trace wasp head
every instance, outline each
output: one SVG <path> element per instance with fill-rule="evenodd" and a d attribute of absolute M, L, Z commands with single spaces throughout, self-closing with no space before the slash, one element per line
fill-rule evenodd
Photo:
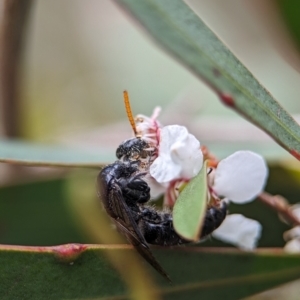
<path fill-rule="evenodd" d="M 156 157 L 156 149 L 152 147 L 145 141 L 142 138 L 136 137 L 135 138 L 129 139 L 125 141 L 117 148 L 116 153 L 117 158 L 122 161 L 137 162 L 139 166 L 143 169 L 148 168 L 149 166 L 153 161 Z"/>

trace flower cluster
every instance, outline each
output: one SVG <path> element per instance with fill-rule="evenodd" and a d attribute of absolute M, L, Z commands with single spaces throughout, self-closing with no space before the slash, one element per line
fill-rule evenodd
<path fill-rule="evenodd" d="M 138 116 L 137 128 L 143 138 L 151 145 L 157 149 L 157 156 L 150 166 L 147 181 L 151 189 L 152 198 L 164 193 L 165 195 L 164 205 L 172 207 L 177 199 L 181 185 L 185 183 L 198 174 L 202 167 L 204 159 L 211 159 L 207 154 L 202 152 L 199 142 L 194 135 L 190 134 L 186 128 L 178 125 L 162 126 L 156 121 L 158 114 L 154 113 L 153 117 Z M 263 190 L 268 174 L 268 170 L 264 159 L 259 155 L 250 151 L 238 151 L 217 163 L 212 163 L 211 171 L 208 176 L 209 188 L 209 198 L 220 202 L 223 201 L 241 204 L 249 202 L 255 199 Z M 214 237 L 223 241 L 233 244 L 242 249 L 249 250 L 254 249 L 261 233 L 261 226 L 257 221 L 249 219 L 240 214 L 233 214 L 227 216 L 221 226 L 212 233 Z"/>

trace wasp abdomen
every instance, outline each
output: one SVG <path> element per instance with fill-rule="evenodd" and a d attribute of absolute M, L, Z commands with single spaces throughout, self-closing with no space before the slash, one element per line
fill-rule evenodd
<path fill-rule="evenodd" d="M 222 202 L 220 208 L 215 207 L 211 207 L 207 209 L 203 225 L 201 234 L 201 238 L 203 238 L 210 234 L 221 225 L 225 218 L 227 214 L 227 204 L 224 202 Z"/>
<path fill-rule="evenodd" d="M 145 207 L 140 207 L 140 213 L 136 217 L 136 221 L 141 231 L 144 236 L 147 243 L 152 244 L 164 246 L 171 246 L 178 245 L 191 242 L 184 239 L 177 234 L 173 226 L 173 221 L 172 214 L 168 212 L 160 212 L 156 211 L 154 207 L 147 207 L 143 206 Z M 227 214 L 227 205 L 224 203 L 222 203 L 220 208 L 214 207 L 209 208 L 206 213 L 200 239 L 205 237 L 210 234 L 221 225 Z"/>
<path fill-rule="evenodd" d="M 140 212 L 137 218 L 137 222 L 139 227 L 147 242 L 147 243 L 152 244 L 164 246 L 169 246 L 178 245 L 190 242 L 183 239 L 176 233 L 174 229 L 173 224 L 172 214 L 168 212 L 160 212 L 156 211 L 154 207 L 147 207 L 143 206 L 145 207 L 140 207 Z"/>

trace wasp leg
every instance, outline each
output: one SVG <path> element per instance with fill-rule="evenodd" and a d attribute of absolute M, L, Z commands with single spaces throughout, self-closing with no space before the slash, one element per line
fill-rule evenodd
<path fill-rule="evenodd" d="M 140 173 L 135 176 L 130 178 L 121 178 L 117 181 L 122 191 L 122 193 L 126 201 L 129 206 L 135 206 L 136 203 L 145 203 L 150 200 L 150 188 L 146 182 L 141 178 L 146 174 L 144 173 Z"/>
<path fill-rule="evenodd" d="M 116 161 L 116 162 L 104 168 L 100 173 L 98 177 L 98 181 L 100 184 L 99 195 L 107 209 L 109 209 L 109 203 L 106 203 L 108 198 L 108 193 L 117 185 L 121 190 L 124 199 L 127 205 L 132 209 L 136 211 L 138 210 L 137 203 L 143 203 L 147 202 L 150 198 L 150 189 L 148 185 L 142 178 L 146 173 L 137 173 L 138 169 L 135 162 L 122 162 Z"/>

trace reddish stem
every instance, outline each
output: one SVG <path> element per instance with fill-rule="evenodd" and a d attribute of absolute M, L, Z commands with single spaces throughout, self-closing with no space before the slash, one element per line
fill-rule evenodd
<path fill-rule="evenodd" d="M 20 68 L 21 58 L 24 46 L 26 28 L 32 0 L 4 0 L 2 6 L 3 7 L 0 25 L 0 96 L 0 100 L 2 111 L 2 118 L 3 134 L 8 137 L 15 137 L 20 135 L 20 105 L 19 100 L 20 96 Z"/>
<path fill-rule="evenodd" d="M 272 195 L 266 192 L 262 192 L 258 197 L 258 199 L 276 211 L 280 214 L 288 221 L 294 226 L 300 225 L 300 221 L 293 213 L 287 200 L 283 197 L 279 195 Z"/>

